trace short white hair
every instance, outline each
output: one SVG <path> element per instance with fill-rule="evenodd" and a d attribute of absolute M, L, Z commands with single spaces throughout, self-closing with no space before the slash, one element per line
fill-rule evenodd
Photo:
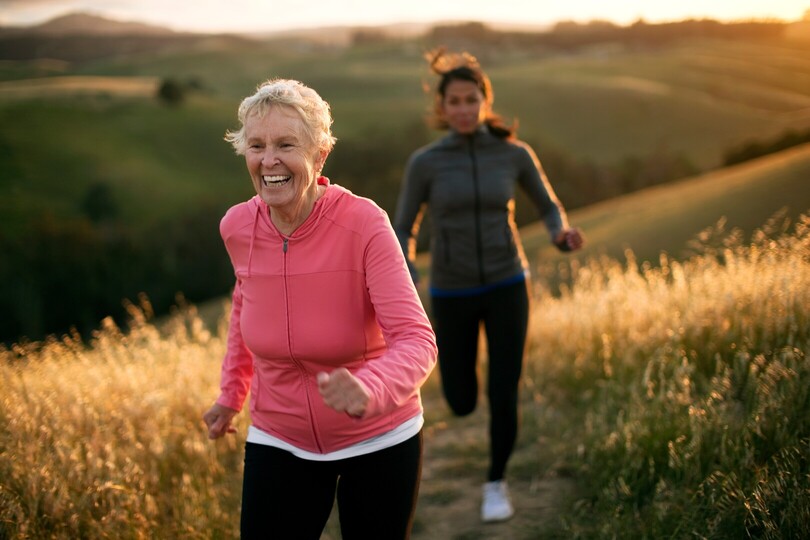
<path fill-rule="evenodd" d="M 239 130 L 226 132 L 225 140 L 231 143 L 237 154 L 242 155 L 246 152 L 245 123 L 250 116 L 255 114 L 262 116 L 267 113 L 270 107 L 277 105 L 288 107 L 296 111 L 302 119 L 305 127 L 305 132 L 314 146 L 322 151 L 330 152 L 334 146 L 336 139 L 331 132 L 332 118 L 329 104 L 314 90 L 296 80 L 276 78 L 266 81 L 258 86 L 254 94 L 245 98 L 241 103 L 238 110 L 238 118 L 241 124 Z"/>

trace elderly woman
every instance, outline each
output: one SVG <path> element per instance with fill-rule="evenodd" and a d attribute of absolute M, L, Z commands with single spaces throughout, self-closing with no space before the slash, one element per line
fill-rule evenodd
<path fill-rule="evenodd" d="M 342 538 L 407 538 L 410 533 L 421 472 L 423 415 L 419 389 L 435 366 L 437 351 L 433 331 L 411 280 L 397 240 L 386 214 L 370 200 L 358 197 L 320 174 L 334 143 L 329 105 L 313 90 L 297 81 L 276 79 L 260 85 L 255 94 L 244 99 L 239 108 L 240 130 L 226 133 L 226 139 L 245 160 L 257 196 L 228 210 L 219 227 L 236 275 L 227 348 L 221 371 L 221 394 L 204 416 L 211 440 L 235 431 L 232 422 L 250 391 L 250 422 L 246 440 L 241 523 L 242 538 L 319 538 L 337 496 Z"/>

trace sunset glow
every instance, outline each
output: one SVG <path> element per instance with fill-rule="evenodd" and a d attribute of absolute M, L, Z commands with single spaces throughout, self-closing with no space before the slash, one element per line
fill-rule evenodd
<path fill-rule="evenodd" d="M 686 0 L 679 2 L 665 2 L 577 0 L 566 2 L 539 1 L 529 3 L 517 0 L 450 0 L 438 3 L 427 0 L 415 0 L 404 3 L 393 3 L 368 0 L 290 0 L 286 1 L 246 0 L 236 3 L 220 0 L 201 1 L 195 0 L 119 0 L 113 1 L 91 0 L 0 0 L 0 25 L 33 25 L 70 12 L 82 11 L 120 20 L 139 21 L 165 26 L 177 30 L 243 32 L 268 31 L 346 25 L 373 25 L 475 20 L 499 24 L 546 25 L 563 20 L 579 21 L 603 20 L 625 25 L 641 18 L 649 23 L 693 18 L 708 18 L 725 21 L 759 19 L 800 20 L 810 8 L 810 0 L 776 0 L 769 2 L 758 0 Z"/>

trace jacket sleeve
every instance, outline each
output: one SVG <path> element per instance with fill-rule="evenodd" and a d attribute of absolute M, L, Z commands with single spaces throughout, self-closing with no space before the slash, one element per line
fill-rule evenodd
<path fill-rule="evenodd" d="M 419 160 L 420 153 L 416 153 L 408 160 L 399 194 L 393 225 L 394 230 L 413 282 L 418 283 L 418 274 L 414 263 L 416 255 L 416 239 L 418 235 L 424 211 L 423 203 L 427 202 L 429 178 L 424 169 L 423 160 Z"/>
<path fill-rule="evenodd" d="M 238 279 L 233 291 L 231 312 L 226 351 L 221 368 L 220 395 L 216 403 L 237 410 L 241 410 L 250 388 L 253 372 L 253 360 L 252 355 L 243 342 L 241 330 L 241 315 L 242 303 L 241 284 Z"/>
<path fill-rule="evenodd" d="M 558 235 L 561 230 L 568 228 L 567 215 L 551 186 L 547 178 L 540 162 L 533 150 L 527 144 L 518 142 L 518 147 L 520 164 L 518 180 L 520 185 L 537 209 L 540 217 L 544 222 L 552 241 Z"/>
<path fill-rule="evenodd" d="M 415 394 L 426 380 L 435 366 L 437 358 L 435 335 L 407 269 L 401 250 L 387 216 L 381 209 L 369 224 L 364 256 L 366 283 L 377 321 L 387 345 L 387 351 L 381 356 L 365 363 L 364 367 L 354 373 L 363 383 L 372 396 L 364 416 L 380 414 L 393 410 Z"/>

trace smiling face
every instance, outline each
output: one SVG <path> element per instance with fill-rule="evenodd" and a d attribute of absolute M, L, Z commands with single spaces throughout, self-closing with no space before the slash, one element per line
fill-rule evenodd
<path fill-rule="evenodd" d="M 311 209 L 308 201 L 314 202 L 317 197 L 316 177 L 322 166 L 326 156 L 315 147 L 306 135 L 303 121 L 296 111 L 286 106 L 271 106 L 264 116 L 253 114 L 245 120 L 246 162 L 256 193 L 271 208 L 271 214 L 276 213 L 288 222 L 303 221 L 301 214 Z"/>
<path fill-rule="evenodd" d="M 441 112 L 442 116 L 450 128 L 461 134 L 472 134 L 486 118 L 488 111 L 488 105 L 483 94 L 477 84 L 471 81 L 456 79 L 447 84 L 444 95 L 441 101 Z"/>

